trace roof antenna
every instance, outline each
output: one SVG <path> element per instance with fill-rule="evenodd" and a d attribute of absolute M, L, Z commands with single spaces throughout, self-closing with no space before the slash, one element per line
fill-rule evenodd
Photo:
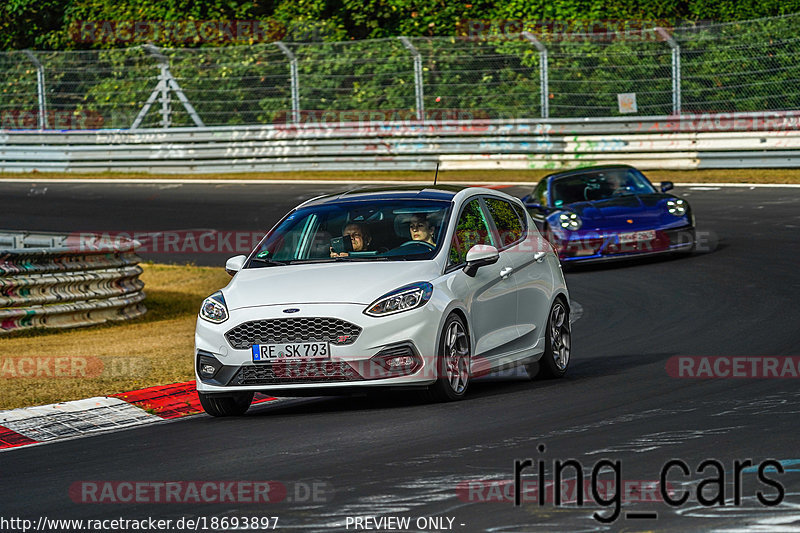
<path fill-rule="evenodd" d="M 437 181 L 438 175 L 439 166 L 440 162 L 438 161 L 437 160 L 436 167 L 434 181 L 434 186 L 435 186 Z"/>

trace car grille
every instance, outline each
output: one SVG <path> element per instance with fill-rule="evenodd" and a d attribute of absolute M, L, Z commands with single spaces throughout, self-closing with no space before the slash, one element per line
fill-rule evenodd
<path fill-rule="evenodd" d="M 328 382 L 358 381 L 363 379 L 347 362 L 337 362 L 323 361 L 321 362 L 309 362 L 251 365 L 241 367 L 228 385 L 258 385 L 281 384 L 298 384 Z"/>
<path fill-rule="evenodd" d="M 301 317 L 280 319 L 249 321 L 236 326 L 224 335 L 233 348 L 240 349 L 248 349 L 254 344 L 306 342 L 329 342 L 336 345 L 350 345 L 358 338 L 362 328 L 343 320 L 332 318 Z"/>

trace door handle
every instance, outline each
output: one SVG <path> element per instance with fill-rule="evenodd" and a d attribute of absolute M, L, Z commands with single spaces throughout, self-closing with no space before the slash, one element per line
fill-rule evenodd
<path fill-rule="evenodd" d="M 541 251 L 543 252 L 538 252 L 534 254 L 534 260 L 537 262 L 542 262 L 546 255 L 546 252 Z"/>
<path fill-rule="evenodd" d="M 500 272 L 500 277 L 504 279 L 508 278 L 514 270 L 513 267 L 504 267 Z"/>

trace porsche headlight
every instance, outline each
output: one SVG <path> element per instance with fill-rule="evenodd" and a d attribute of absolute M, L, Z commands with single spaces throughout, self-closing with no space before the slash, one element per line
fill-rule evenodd
<path fill-rule="evenodd" d="M 667 211 L 672 215 L 679 217 L 683 216 L 687 213 L 688 204 L 682 199 L 669 199 L 666 204 Z"/>
<path fill-rule="evenodd" d="M 386 294 L 382 296 L 370 305 L 364 312 L 369 316 L 378 317 L 390 315 L 414 309 L 423 306 L 431 297 L 433 288 L 432 284 L 425 282 L 421 282 L 406 286 Z"/>
<path fill-rule="evenodd" d="M 562 228 L 574 231 L 579 229 L 582 225 L 582 222 L 579 216 L 575 213 L 561 213 L 559 216 L 559 222 Z"/>
<path fill-rule="evenodd" d="M 224 297 L 221 291 L 217 291 L 203 301 L 200 312 L 200 317 L 212 323 L 222 323 L 228 319 L 228 312 Z"/>

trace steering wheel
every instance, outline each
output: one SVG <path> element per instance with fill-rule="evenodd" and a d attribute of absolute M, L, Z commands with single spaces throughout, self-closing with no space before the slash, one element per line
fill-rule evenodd
<path fill-rule="evenodd" d="M 424 245 L 430 249 L 431 250 L 435 249 L 435 245 L 425 241 L 409 240 L 400 245 L 398 248 L 415 245 Z"/>

